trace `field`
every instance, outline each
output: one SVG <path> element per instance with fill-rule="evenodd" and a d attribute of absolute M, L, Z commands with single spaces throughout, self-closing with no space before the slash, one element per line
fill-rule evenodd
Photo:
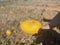
<path fill-rule="evenodd" d="M 34 0 L 0 0 L 0 45 L 29 45 L 33 42 L 34 38 L 32 35 L 29 35 L 21 31 L 20 27 L 19 26 L 22 21 L 30 19 L 35 19 L 39 21 L 44 21 L 41 19 L 45 18 L 48 19 L 52 19 L 57 13 L 58 12 L 60 11 L 60 0 L 36 0 L 38 1 Z M 6 36 L 6 31 L 9 30 L 11 31 L 11 34 L 9 35 L 7 34 Z"/>

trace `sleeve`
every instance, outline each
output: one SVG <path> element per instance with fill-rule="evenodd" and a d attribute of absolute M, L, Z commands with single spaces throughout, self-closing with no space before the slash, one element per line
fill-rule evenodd
<path fill-rule="evenodd" d="M 52 28 L 60 25 L 60 12 L 58 12 L 58 14 L 51 20 L 49 24 L 50 28 Z"/>

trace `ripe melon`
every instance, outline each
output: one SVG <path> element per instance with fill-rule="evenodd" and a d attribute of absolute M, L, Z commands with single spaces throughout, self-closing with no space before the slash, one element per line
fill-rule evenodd
<path fill-rule="evenodd" d="M 38 32 L 38 31 L 42 26 L 40 22 L 36 20 L 25 20 L 27 21 L 23 21 L 20 25 L 21 30 L 26 33 L 29 34 L 34 34 Z"/>

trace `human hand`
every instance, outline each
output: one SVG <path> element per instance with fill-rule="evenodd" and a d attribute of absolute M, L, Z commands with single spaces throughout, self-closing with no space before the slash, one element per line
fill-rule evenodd
<path fill-rule="evenodd" d="M 50 29 L 50 28 L 49 24 L 46 24 L 42 26 L 42 29 Z"/>

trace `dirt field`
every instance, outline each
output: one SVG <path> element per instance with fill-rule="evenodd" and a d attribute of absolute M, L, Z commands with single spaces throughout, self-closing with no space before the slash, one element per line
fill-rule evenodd
<path fill-rule="evenodd" d="M 36 20 L 41 21 L 42 18 L 51 19 L 57 14 L 57 12 L 59 12 L 60 11 L 60 0 L 51 0 L 50 2 L 49 0 L 37 0 L 37 1 L 36 0 L 0 0 L 0 45 L 9 45 L 9 42 L 10 42 L 10 45 L 16 45 L 18 41 L 18 45 L 27 45 L 31 43 L 34 37 L 32 38 L 32 36 L 31 35 L 26 34 L 19 29 L 19 23 L 21 23 L 22 21 L 24 21 L 24 20 L 28 20 L 28 19 L 36 19 Z M 5 34 L 6 30 L 11 30 L 12 31 L 12 34 L 10 36 L 6 36 L 6 34 Z M 9 41 L 9 42 L 8 41 Z M 8 43 L 7 43 L 8 42 Z"/>

